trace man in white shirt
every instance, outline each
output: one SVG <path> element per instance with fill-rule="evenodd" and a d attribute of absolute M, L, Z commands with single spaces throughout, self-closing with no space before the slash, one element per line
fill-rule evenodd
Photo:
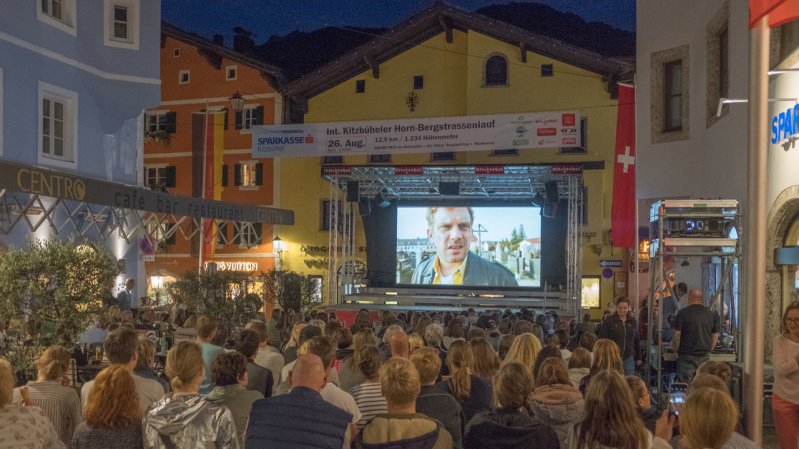
<path fill-rule="evenodd" d="M 160 399 L 164 394 L 164 388 L 155 380 L 144 378 L 133 373 L 138 361 L 138 334 L 131 328 L 120 328 L 108 334 L 104 342 L 104 349 L 109 361 L 113 365 L 121 365 L 130 372 L 134 380 L 141 410 L 145 412 L 152 403 Z M 94 380 L 84 383 L 81 392 L 81 402 L 85 408 L 89 395 L 94 385 Z"/>
<path fill-rule="evenodd" d="M 353 415 L 352 422 L 352 426 L 355 426 L 362 416 L 353 396 L 346 392 L 330 381 L 331 373 L 336 371 L 334 367 L 336 348 L 331 338 L 327 336 L 318 336 L 313 338 L 309 341 L 308 348 L 308 353 L 317 355 L 321 359 L 327 371 L 327 382 L 320 392 L 323 399 L 331 404 L 335 405 Z M 355 435 L 354 428 L 352 434 Z"/>
<path fill-rule="evenodd" d="M 254 363 L 271 371 L 273 378 L 275 389 L 281 383 L 281 372 L 284 367 L 284 360 L 283 356 L 278 349 L 273 346 L 269 345 L 268 334 L 267 327 L 265 323 L 259 320 L 253 320 L 246 325 L 245 329 L 255 331 L 259 336 L 260 340 L 259 347 L 254 359 Z"/>

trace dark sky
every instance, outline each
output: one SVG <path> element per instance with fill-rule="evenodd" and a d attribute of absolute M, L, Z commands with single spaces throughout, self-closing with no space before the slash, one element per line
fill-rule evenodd
<path fill-rule="evenodd" d="M 389 27 L 432 5 L 435 0 L 162 0 L 162 19 L 184 29 L 210 38 L 214 34 L 225 35 L 225 43 L 229 46 L 232 41 L 232 27 L 241 26 L 253 32 L 257 43 L 262 43 L 274 34 L 283 35 L 295 30 L 309 31 L 327 26 L 339 26 L 350 25 L 368 27 Z M 599 21 L 630 31 L 635 30 L 635 0 L 539 0 L 538 3 L 546 4 L 556 9 L 577 14 L 587 21 Z M 510 2 L 498 0 L 449 0 L 449 4 L 468 10 L 474 10 L 487 5 Z"/>

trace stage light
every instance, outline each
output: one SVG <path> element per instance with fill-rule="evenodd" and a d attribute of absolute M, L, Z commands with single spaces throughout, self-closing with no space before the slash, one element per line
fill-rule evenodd
<path fill-rule="evenodd" d="M 375 201 L 378 207 L 383 208 L 390 206 L 391 202 L 385 196 L 384 192 L 379 192 L 376 197 Z"/>

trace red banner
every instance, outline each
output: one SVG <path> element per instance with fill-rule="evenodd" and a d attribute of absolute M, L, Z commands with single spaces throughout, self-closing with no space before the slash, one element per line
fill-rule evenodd
<path fill-rule="evenodd" d="M 764 16 L 768 15 L 769 27 L 773 28 L 781 25 L 785 23 L 799 18 L 799 1 L 793 0 L 749 0 L 749 7 L 750 11 L 749 28 L 753 27 Z"/>
<path fill-rule="evenodd" d="M 614 157 L 614 177 L 611 219 L 612 242 L 614 247 L 634 247 L 635 243 L 635 165 L 636 161 L 635 138 L 635 87 L 619 84 L 619 91 L 616 137 L 616 143 Z"/>

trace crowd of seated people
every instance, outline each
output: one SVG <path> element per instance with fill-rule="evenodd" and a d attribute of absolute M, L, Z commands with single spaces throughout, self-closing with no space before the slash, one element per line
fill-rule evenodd
<path fill-rule="evenodd" d="M 37 379 L 16 387 L 16 375 L 8 362 L 0 358 L 0 447 L 54 448 L 167 449 L 198 448 L 448 448 L 639 449 L 696 448 L 754 448 L 754 444 L 736 431 L 738 411 L 729 391 L 729 366 L 710 362 L 700 367 L 678 419 L 652 403 L 646 384 L 636 376 L 625 377 L 620 350 L 614 341 L 595 337 L 591 326 L 562 323 L 557 315 L 524 309 L 519 312 L 489 310 L 479 313 L 384 312 L 378 317 L 361 310 L 351 326 L 345 326 L 331 313 L 281 315 L 229 329 L 210 316 L 189 317 L 195 339 L 180 339 L 167 352 L 163 376 L 153 369 L 155 345 L 127 325 L 108 331 L 103 344 L 109 365 L 79 389 L 68 382 L 69 351 L 61 346 L 48 347 L 36 360 Z"/>

